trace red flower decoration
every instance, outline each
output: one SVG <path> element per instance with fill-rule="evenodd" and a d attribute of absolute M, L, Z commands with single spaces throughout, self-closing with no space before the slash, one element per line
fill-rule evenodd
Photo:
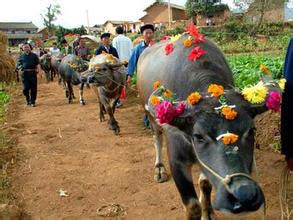
<path fill-rule="evenodd" d="M 161 38 L 160 41 L 165 41 L 170 39 L 172 37 L 168 36 L 165 36 Z"/>
<path fill-rule="evenodd" d="M 190 23 L 187 28 L 187 32 L 191 35 L 193 36 L 195 44 L 196 43 L 201 43 L 205 42 L 205 40 L 202 34 L 200 34 L 200 33 L 196 26 L 192 23 Z"/>
<path fill-rule="evenodd" d="M 198 45 L 197 47 L 193 48 L 189 55 L 188 54 L 188 59 L 191 61 L 193 61 L 199 58 L 206 53 L 204 50 L 202 50 Z"/>
<path fill-rule="evenodd" d="M 165 47 L 165 51 L 166 55 L 168 55 L 173 52 L 174 48 L 174 47 L 173 43 L 168 43 Z"/>

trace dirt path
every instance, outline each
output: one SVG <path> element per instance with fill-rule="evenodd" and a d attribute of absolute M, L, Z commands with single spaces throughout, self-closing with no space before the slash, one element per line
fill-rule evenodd
<path fill-rule="evenodd" d="M 153 181 L 154 152 L 151 133 L 143 129 L 141 119 L 141 109 L 137 99 L 133 97 L 126 101 L 121 109 L 117 111 L 116 116 L 121 128 L 121 134 L 118 138 L 107 128 L 107 124 L 98 122 L 97 105 L 94 94 L 87 88 L 85 92 L 86 106 L 79 106 L 77 99 L 74 104 L 67 104 L 64 95 L 63 89 L 56 83 L 47 84 L 43 83 L 39 86 L 38 100 L 36 109 L 24 105 L 24 98 L 20 95 L 14 97 L 18 116 L 10 123 L 15 129 L 14 133 L 18 143 L 15 149 L 18 151 L 17 166 L 14 170 L 12 178 L 12 189 L 15 194 L 15 200 L 22 209 L 34 219 L 102 219 L 95 214 L 99 207 L 113 203 L 119 204 L 127 209 L 125 219 L 184 219 L 184 210 L 172 179 L 164 184 L 158 184 Z M 268 204 L 268 219 L 279 219 L 278 197 L 278 179 L 282 163 L 279 156 L 267 150 L 257 150 L 257 159 L 261 183 L 264 188 Z M 61 188 L 69 193 L 69 197 L 60 197 L 58 192 Z M 77 89 L 74 94 L 78 94 Z"/>

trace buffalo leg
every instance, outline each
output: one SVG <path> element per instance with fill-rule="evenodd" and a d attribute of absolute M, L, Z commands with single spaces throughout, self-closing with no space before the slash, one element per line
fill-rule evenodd
<path fill-rule="evenodd" d="M 177 188 L 180 194 L 181 198 L 186 210 L 186 216 L 188 220 L 201 220 L 201 206 L 196 193 L 193 182 L 191 170 L 192 170 L 192 165 L 196 162 L 195 157 L 189 137 L 183 132 L 177 128 L 169 125 L 162 125 L 165 132 L 168 149 L 168 156 L 172 175 Z"/>
<path fill-rule="evenodd" d="M 69 104 L 72 103 L 73 95 L 73 90 L 72 85 L 70 81 L 68 81 L 67 84 L 69 96 L 68 97 L 68 102 Z"/>
<path fill-rule="evenodd" d="M 156 124 L 152 123 L 153 137 L 156 154 L 155 166 L 155 170 L 154 179 L 156 182 L 161 183 L 166 182 L 168 179 L 168 175 L 166 171 L 166 169 L 163 163 L 162 156 L 163 139 L 162 132 L 161 132 Z"/>
<path fill-rule="evenodd" d="M 202 172 L 200 175 L 199 181 L 200 195 L 200 196 L 199 200 L 202 208 L 202 215 L 201 220 L 210 220 L 214 219 L 212 215 L 213 215 L 213 211 L 211 203 L 211 195 L 212 187 L 210 183 L 206 177 Z"/>
<path fill-rule="evenodd" d="M 80 97 L 80 103 L 81 105 L 85 105 L 85 102 L 83 96 L 84 85 L 83 81 L 80 85 L 79 93 Z"/>
<path fill-rule="evenodd" d="M 114 117 L 114 115 L 112 107 L 108 104 L 106 105 L 108 106 L 105 106 L 106 111 L 109 116 L 109 128 L 114 131 L 114 132 L 117 136 L 120 132 L 120 128 L 118 124 L 118 123 Z"/>
<path fill-rule="evenodd" d="M 104 106 L 101 102 L 98 89 L 96 86 L 92 86 L 92 88 L 97 97 L 99 108 L 99 116 L 100 122 L 101 122 L 105 121 L 105 117 L 104 114 L 105 110 Z"/>

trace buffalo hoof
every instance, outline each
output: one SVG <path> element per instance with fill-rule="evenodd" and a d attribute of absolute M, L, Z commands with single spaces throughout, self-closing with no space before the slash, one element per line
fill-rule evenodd
<path fill-rule="evenodd" d="M 85 101 L 84 100 L 80 100 L 80 104 L 83 105 L 85 105 Z"/>
<path fill-rule="evenodd" d="M 105 120 L 105 116 L 104 115 L 100 115 L 100 122 L 104 122 Z"/>
<path fill-rule="evenodd" d="M 74 102 L 72 100 L 68 100 L 68 104 L 72 104 Z"/>
<path fill-rule="evenodd" d="M 69 96 L 69 91 L 67 91 L 65 93 L 67 99 Z"/>
<path fill-rule="evenodd" d="M 120 128 L 118 126 L 115 130 L 114 128 L 114 131 L 113 131 L 115 135 L 119 135 L 120 133 Z"/>
<path fill-rule="evenodd" d="M 155 167 L 155 171 L 154 180 L 158 183 L 162 183 L 168 181 L 169 178 L 165 168 L 164 165 L 158 165 Z"/>

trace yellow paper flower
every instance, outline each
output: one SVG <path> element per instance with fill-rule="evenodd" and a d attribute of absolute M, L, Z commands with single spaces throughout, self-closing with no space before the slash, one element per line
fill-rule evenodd
<path fill-rule="evenodd" d="M 265 75 L 266 73 L 266 75 L 270 73 L 270 70 L 268 69 L 269 68 L 264 65 L 265 64 L 260 64 L 259 70 L 260 69 Z"/>
<path fill-rule="evenodd" d="M 174 94 L 168 89 L 163 92 L 165 93 L 163 93 L 166 98 L 169 98 Z"/>
<path fill-rule="evenodd" d="M 151 96 L 150 101 L 153 106 L 158 106 L 156 105 L 160 104 L 160 98 L 157 96 Z"/>
<path fill-rule="evenodd" d="M 224 87 L 220 85 L 216 84 L 211 84 L 208 88 L 208 92 L 212 94 L 214 97 L 218 97 L 224 94 Z"/>
<path fill-rule="evenodd" d="M 159 88 L 161 85 L 160 81 L 158 80 L 159 81 L 155 81 L 153 85 L 153 89 L 155 90 Z"/>
<path fill-rule="evenodd" d="M 286 82 L 286 79 L 283 78 L 279 80 L 278 83 L 279 86 L 282 91 L 284 91 L 285 86 Z"/>
<path fill-rule="evenodd" d="M 175 42 L 181 37 L 181 34 L 177 34 L 177 35 L 171 37 L 170 40 L 170 41 L 174 43 Z"/>
<path fill-rule="evenodd" d="M 224 114 L 225 119 L 229 120 L 233 120 L 237 117 L 238 113 L 233 109 L 230 107 L 223 107 L 221 113 L 222 111 L 223 116 Z"/>
<path fill-rule="evenodd" d="M 192 46 L 193 41 L 192 41 L 191 37 L 189 37 L 183 41 L 183 45 L 186 47 L 188 47 Z"/>
<path fill-rule="evenodd" d="M 225 145 L 234 144 L 236 141 L 237 143 L 238 137 L 238 135 L 232 133 L 228 133 L 230 134 L 225 135 L 222 137 L 222 141 Z"/>
<path fill-rule="evenodd" d="M 264 82 L 259 82 L 257 85 L 245 88 L 242 90 L 242 94 L 246 100 L 253 104 L 263 103 L 264 102 L 266 97 L 268 93 L 268 90 L 263 83 Z"/>
<path fill-rule="evenodd" d="M 188 97 L 187 100 L 187 101 L 190 105 L 194 105 L 198 103 L 200 101 L 201 97 L 200 93 L 196 92 L 191 93 Z"/>

